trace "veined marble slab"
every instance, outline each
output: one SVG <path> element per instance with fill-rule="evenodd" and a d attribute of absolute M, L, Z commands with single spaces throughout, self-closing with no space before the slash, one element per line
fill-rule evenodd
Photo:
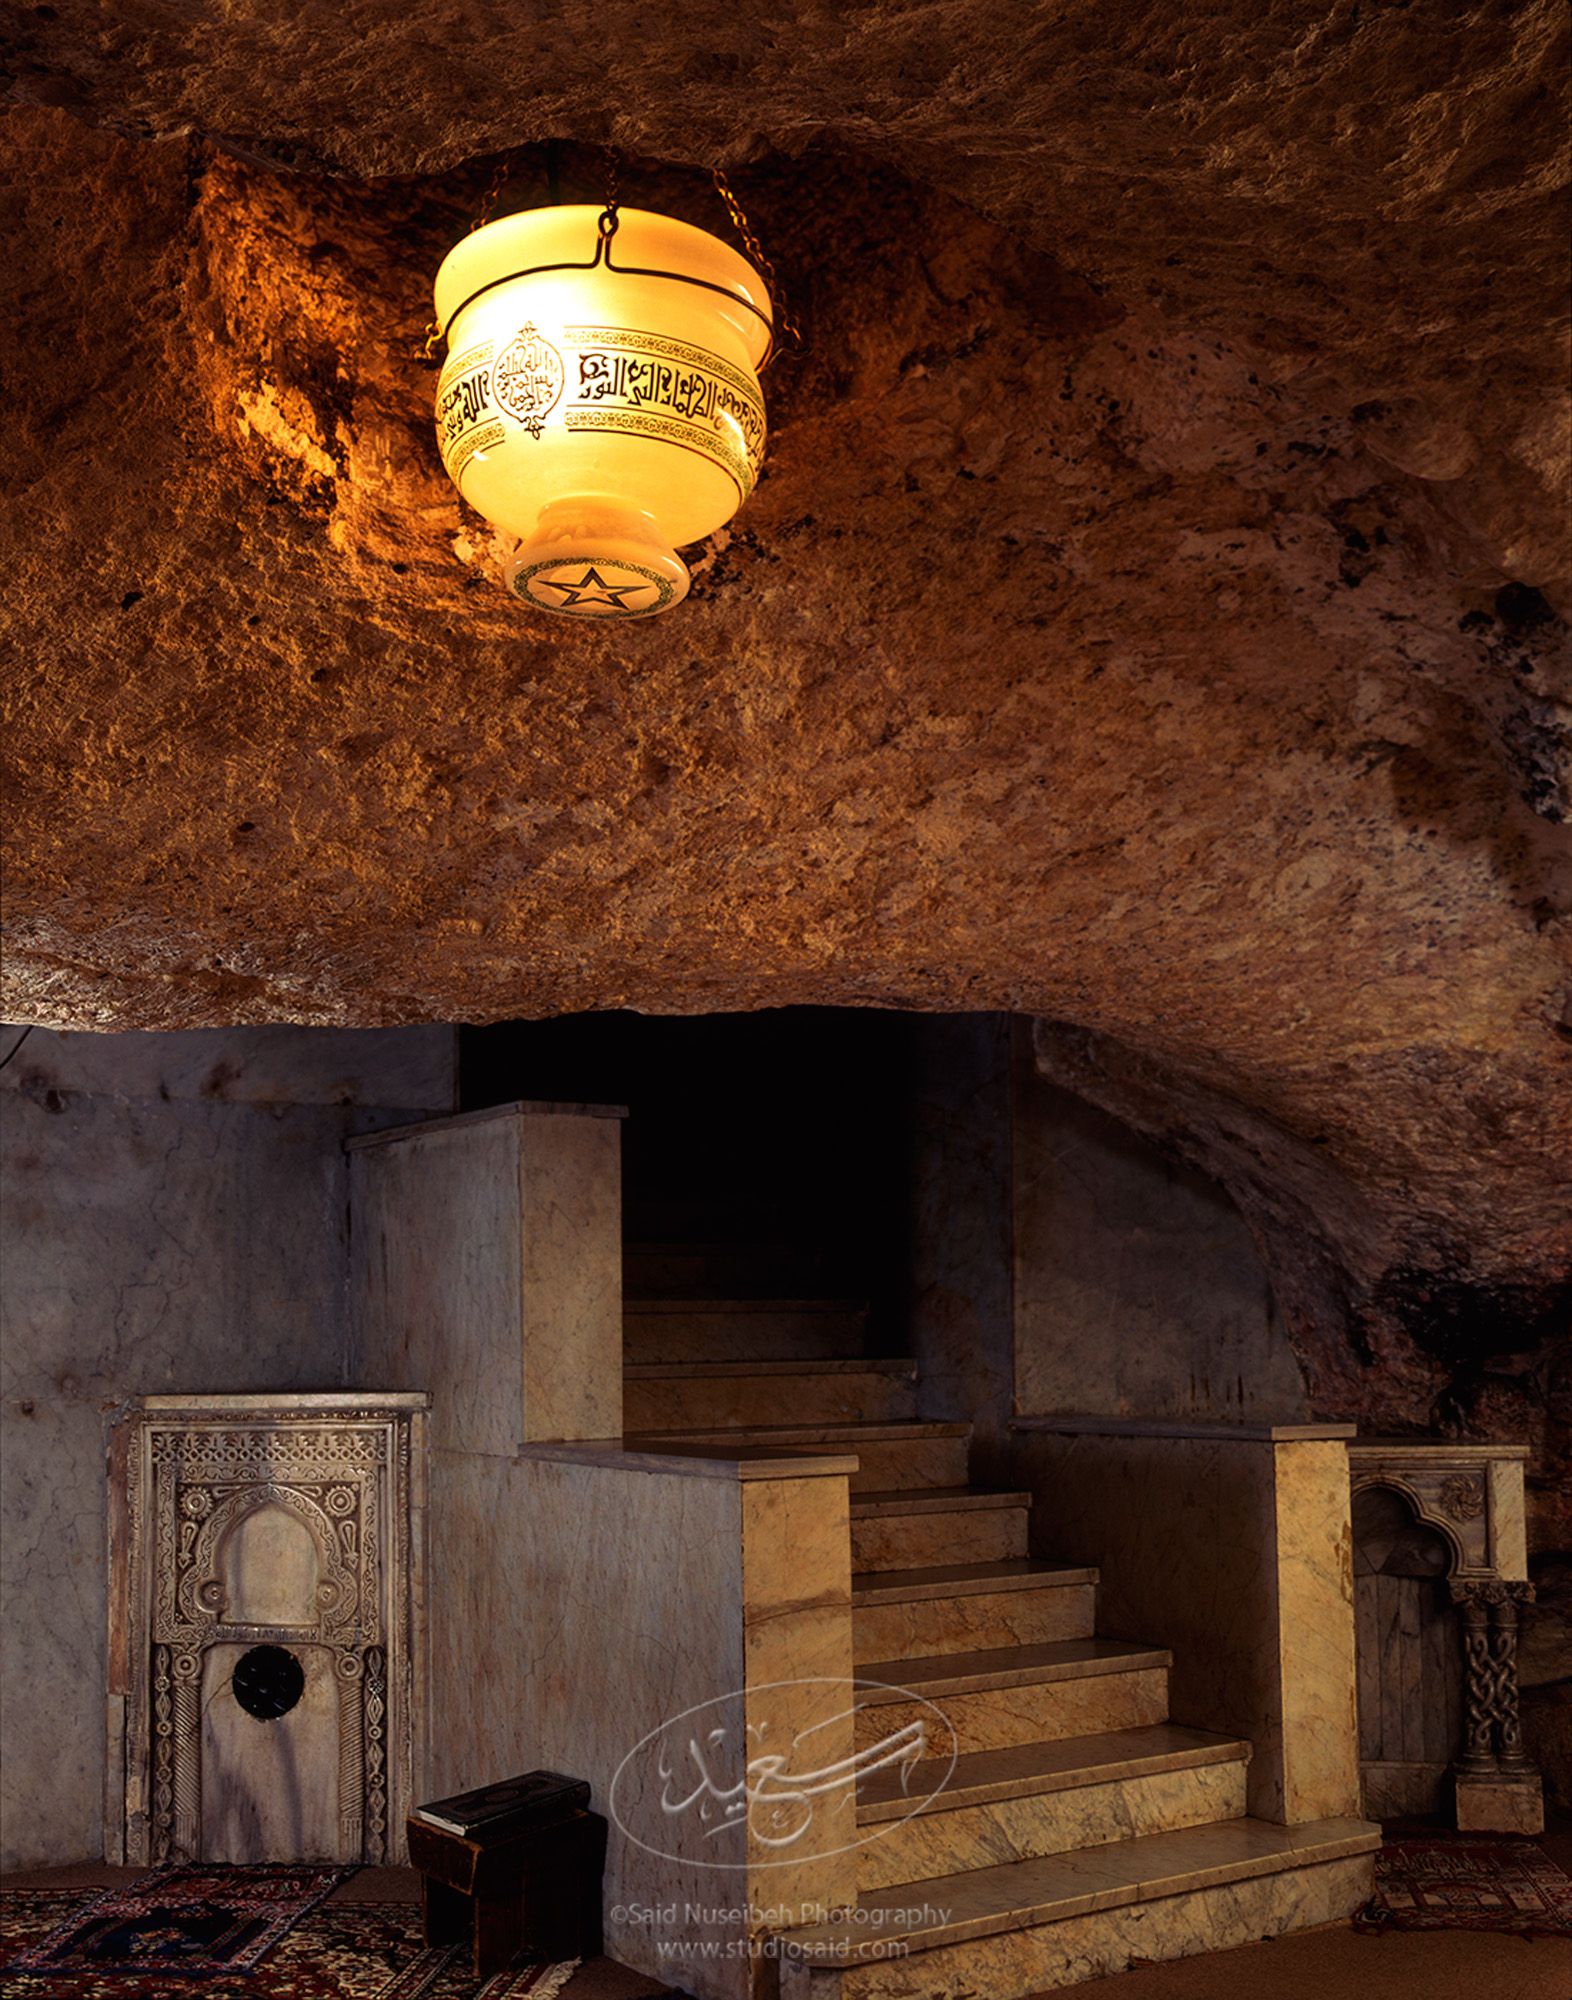
<path fill-rule="evenodd" d="M 860 1895 L 961 1872 L 1069 1852 L 1244 1816 L 1247 1756 L 1236 1755 L 1129 1774 L 1113 1769 L 1095 1773 L 1079 1785 L 1030 1790 L 964 1804 L 952 1799 L 948 1787 L 920 1811 L 892 1823 L 856 1853 Z"/>
<path fill-rule="evenodd" d="M 1252 1747 L 1243 1741 L 1166 1723 L 966 1755 L 957 1758 L 944 1784 L 940 1805 L 973 1804 L 1102 1782 L 1114 1778 L 1146 1776 L 1162 1770 L 1249 1759 Z M 869 1777 L 859 1788 L 859 1819 L 868 1822 L 899 1817 L 909 1809 L 910 1798 L 926 1789 L 922 1767 L 907 1775 L 895 1770 Z"/>
<path fill-rule="evenodd" d="M 904 1957 L 826 1968 L 788 1959 L 782 1969 L 781 2000 L 1019 2000 L 1121 1971 L 1133 1964 L 1191 1956 L 1344 1919 L 1369 1899 L 1373 1885 L 1373 1854 L 1361 1853 L 1328 1860 L 1308 1859 L 1275 1872 L 1105 1907 L 1092 1907 L 1025 1930 L 1001 1933 Z"/>
<path fill-rule="evenodd" d="M 858 1660 L 891 1659 L 1089 1638 L 1095 1630 L 1095 1572 L 1013 1561 L 954 1566 L 930 1571 L 887 1571 L 853 1578 L 854 1639 Z M 956 1577 L 948 1586 L 931 1581 L 934 1574 Z M 880 1591 L 880 1583 L 894 1583 L 895 1589 Z"/>
<path fill-rule="evenodd" d="M 832 1922 L 802 1929 L 790 1936 L 791 1954 L 810 1962 L 816 1954 L 848 1962 L 877 1960 L 881 1941 L 902 1939 L 915 1954 L 1089 1913 L 1252 1879 L 1310 1863 L 1372 1856 L 1380 1844 L 1380 1828 L 1351 1817 L 1287 1828 L 1242 1817 L 999 1867 L 976 1869 L 858 1896 L 858 1924 Z"/>
<path fill-rule="evenodd" d="M 432 1793 L 456 1790 L 515 1770 L 544 1765 L 588 1778 L 595 1808 L 612 1816 L 604 1891 L 608 1953 L 662 1981 L 677 1977 L 701 2000 L 752 2000 L 754 1962 L 746 1953 L 762 1910 L 835 1908 L 854 1893 L 853 1863 L 843 1849 L 856 1835 L 854 1792 L 845 1787 L 844 1838 L 780 1844 L 767 1817 L 732 1813 L 749 1759 L 804 1743 L 814 1765 L 835 1765 L 851 1753 L 850 1587 L 846 1476 L 805 1455 L 768 1476 L 768 1460 L 710 1466 L 582 1446 L 543 1447 L 513 1457 L 437 1450 L 432 1459 Z M 660 1954 L 673 1939 L 694 1949 L 679 1961 Z M 834 1797 L 814 1807 L 833 1834 Z"/>
<path fill-rule="evenodd" d="M 1260 1819 L 1292 1823 L 1352 1813 L 1359 1803 L 1350 1510 L 1345 1443 L 1339 1437 L 1281 1439 L 1180 1435 L 1180 1427 L 1111 1429 L 1035 1429 L 1016 1433 L 1011 1478 L 1039 1494 L 1040 1554 L 1101 1567 L 1100 1620 L 1106 1629 L 1142 1632 L 1172 1649 L 1172 1716 L 1181 1723 L 1244 1737 L 1256 1747 L 1250 1770 L 1250 1810 Z"/>
<path fill-rule="evenodd" d="M 906 1420 L 914 1414 L 915 1378 L 911 1362 L 869 1359 L 856 1361 L 663 1364 L 632 1365 L 625 1372 L 626 1429 L 635 1432 L 690 1432 L 698 1428 L 750 1427 L 773 1421 L 797 1423 Z"/>
<path fill-rule="evenodd" d="M 1013 1418 L 1010 1427 L 1013 1432 L 1052 1432 L 1117 1436 L 1193 1439 L 1221 1442 L 1256 1443 L 1283 1443 L 1355 1438 L 1356 1426 L 1348 1422 L 1263 1422 L 1134 1417 L 1088 1413 L 1054 1413 Z"/>
<path fill-rule="evenodd" d="M 347 1380 L 345 1133 L 378 1116 L 408 1120 L 424 1102 L 451 1102 L 451 1034 L 281 1030 L 137 1035 L 52 1034 L 38 1029 L 0 1073 L 0 1265 L 5 1275 L 0 1301 L 0 1460 L 6 1532 L 0 1539 L 0 1642 L 6 1698 L 0 1709 L 0 1864 L 8 1868 L 78 1861 L 101 1854 L 107 1799 L 123 1801 L 123 1717 L 105 1714 L 125 1698 L 104 1679 L 106 1414 L 140 1393 L 330 1391 Z"/>
<path fill-rule="evenodd" d="M 523 1441 L 612 1437 L 622 1431 L 620 1110 L 516 1105 L 371 1135 L 350 1146 L 351 1292 L 356 1374 L 398 1388 L 431 1388 L 433 1439 L 441 1447 L 510 1455 Z"/>
<path fill-rule="evenodd" d="M 1026 1558 L 1028 1543 L 1028 1500 L 1020 1495 L 969 1493 L 957 1495 L 860 1496 L 852 1504 L 852 1561 L 859 1573 L 909 1569 L 926 1564 L 950 1565 Z"/>
<path fill-rule="evenodd" d="M 1028 1681 L 971 1689 L 935 1698 L 944 1721 L 935 1724 L 932 1709 L 907 1700 L 858 1707 L 856 1745 L 864 1749 L 919 1721 L 928 1728 L 931 1750 L 942 1755 L 952 1743 L 963 1752 L 996 1748 L 1161 1722 L 1168 1712 L 1167 1680 L 1161 1670 L 1140 1670 L 1105 1676 L 1059 1681 Z"/>

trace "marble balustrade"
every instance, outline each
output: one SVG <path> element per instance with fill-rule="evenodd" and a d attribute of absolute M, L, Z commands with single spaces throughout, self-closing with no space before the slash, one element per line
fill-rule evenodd
<path fill-rule="evenodd" d="M 801 1838 L 749 1796 L 749 1760 L 774 1752 L 822 1768 L 851 1755 L 851 1620 L 847 1478 L 852 1459 L 771 1457 L 767 1452 L 629 1453 L 607 1442 L 527 1446 L 515 1456 L 436 1450 L 431 1465 L 431 1793 L 444 1793 L 518 1770 L 552 1767 L 590 1780 L 593 1807 L 612 1819 L 604 1886 L 607 1953 L 706 2000 L 753 2000 L 770 1968 L 753 1950 L 762 1933 L 837 1907 L 855 1893 L 851 1854 L 837 1849 L 837 1814 L 854 1833 L 851 1787 L 814 1805 L 821 1821 Z"/>
<path fill-rule="evenodd" d="M 437 1448 L 510 1454 L 520 1442 L 614 1436 L 622 1429 L 622 1342 L 620 1139 L 621 1108 L 523 1102 L 373 1134 L 350 1141 L 352 1377 L 392 1388 L 433 1390 L 432 1443 Z"/>
<path fill-rule="evenodd" d="M 1346 1444 L 1352 1425 L 1231 1425 L 1066 1415 L 1016 1420 L 1010 1482 L 1040 1496 L 1032 1518 L 1041 1556 L 1100 1567 L 1099 1631 L 1171 1649 L 1170 1714 L 1175 1722 L 1243 1737 L 1255 1747 L 1249 1770 L 1249 1812 L 1286 1825 L 1359 1813 L 1359 1778 Z"/>

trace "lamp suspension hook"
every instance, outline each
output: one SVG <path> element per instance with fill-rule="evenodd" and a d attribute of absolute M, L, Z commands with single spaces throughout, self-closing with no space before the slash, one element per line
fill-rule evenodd
<path fill-rule="evenodd" d="M 491 220 L 493 211 L 512 170 L 512 155 L 504 154 L 498 160 L 487 188 L 478 205 L 467 232 L 471 236 Z M 427 362 L 435 359 L 444 337 L 444 331 L 437 321 L 433 320 L 426 324 L 422 355 Z"/>
<path fill-rule="evenodd" d="M 712 182 L 749 257 L 766 281 L 776 328 L 787 343 L 800 350 L 803 344 L 801 328 L 792 311 L 774 265 L 754 232 L 725 172 L 719 167 L 712 169 Z"/>
<path fill-rule="evenodd" d="M 620 182 L 620 158 L 615 148 L 608 146 L 603 149 L 605 165 L 605 201 L 597 226 L 600 241 L 597 252 L 597 257 L 609 247 L 610 240 L 617 232 Z"/>

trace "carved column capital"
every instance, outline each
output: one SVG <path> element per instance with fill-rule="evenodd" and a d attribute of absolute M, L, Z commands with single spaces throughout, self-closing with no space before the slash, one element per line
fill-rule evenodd
<path fill-rule="evenodd" d="M 1447 1579 L 1452 1602 L 1460 1607 L 1476 1604 L 1485 1607 L 1533 1602 L 1536 1586 L 1525 1580 L 1507 1580 L 1495 1576 L 1461 1577 L 1454 1575 Z"/>

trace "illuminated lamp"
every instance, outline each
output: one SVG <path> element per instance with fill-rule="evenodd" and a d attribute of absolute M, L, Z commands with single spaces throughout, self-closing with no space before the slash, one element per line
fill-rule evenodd
<path fill-rule="evenodd" d="M 676 548 L 702 540 L 730 520 L 757 481 L 765 442 L 765 409 L 758 378 L 772 351 L 771 301 L 765 279 L 743 254 L 682 220 L 614 205 L 554 205 L 509 215 L 474 230 L 446 256 L 435 281 L 436 324 L 449 349 L 437 391 L 437 429 L 444 465 L 466 502 L 521 544 L 504 567 L 507 585 L 530 606 L 562 614 L 600 619 L 649 616 L 681 602 L 691 578 Z"/>

